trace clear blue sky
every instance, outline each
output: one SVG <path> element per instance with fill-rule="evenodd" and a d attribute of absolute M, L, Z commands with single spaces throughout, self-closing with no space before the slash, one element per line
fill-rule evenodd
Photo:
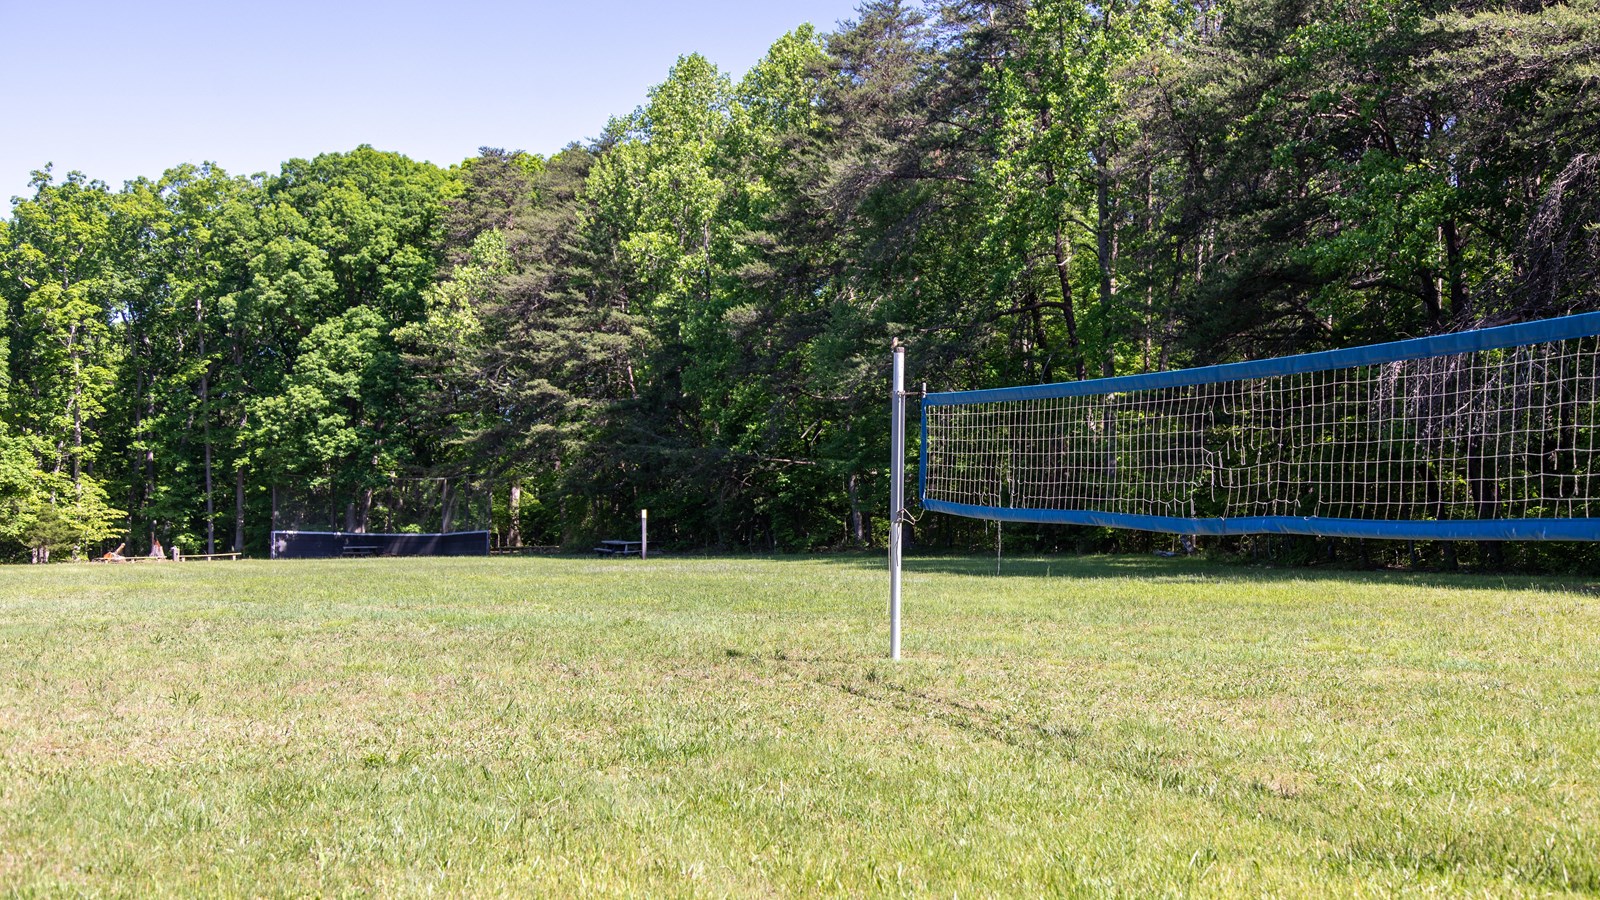
<path fill-rule="evenodd" d="M 406 0 L 287 0 L 272 3 L 0 0 L 5 86 L 0 92 L 0 215 L 10 209 L 6 199 L 26 192 L 29 171 L 53 161 L 58 178 L 75 168 L 115 186 L 138 175 L 154 177 L 178 162 L 214 161 L 233 173 L 273 172 L 284 159 L 352 148 L 363 142 L 448 166 L 486 145 L 544 153 L 598 134 L 609 117 L 632 111 L 681 54 L 698 51 L 737 77 L 782 34 L 807 21 L 827 31 L 854 16 L 855 1 L 623 0 L 410 2 Z"/>

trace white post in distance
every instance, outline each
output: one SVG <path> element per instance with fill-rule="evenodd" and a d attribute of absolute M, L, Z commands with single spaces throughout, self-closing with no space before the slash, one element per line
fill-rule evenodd
<path fill-rule="evenodd" d="M 647 559 L 648 534 L 647 529 L 647 521 L 648 509 L 640 509 L 640 516 L 641 540 L 640 552 L 641 560 Z"/>
<path fill-rule="evenodd" d="M 905 348 L 896 340 L 893 345 L 893 372 L 891 406 L 891 466 L 889 556 L 890 578 L 890 656 L 893 661 L 901 659 L 902 523 L 904 511 L 905 451 L 905 416 L 906 400 L 904 388 Z"/>

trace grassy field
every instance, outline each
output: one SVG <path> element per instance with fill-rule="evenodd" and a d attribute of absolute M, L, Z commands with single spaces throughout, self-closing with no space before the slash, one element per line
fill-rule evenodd
<path fill-rule="evenodd" d="M 1600 892 L 1600 597 L 1588 582 L 1255 570 L 1145 557 L 1011 562 L 997 579 L 991 561 L 913 560 L 908 564 L 905 663 L 886 663 L 881 560 L 847 558 L 612 561 L 521 559 L 22 567 L 0 569 L 0 890 L 8 893 L 728 895 L 1375 895 L 1403 891 L 1504 896 Z"/>

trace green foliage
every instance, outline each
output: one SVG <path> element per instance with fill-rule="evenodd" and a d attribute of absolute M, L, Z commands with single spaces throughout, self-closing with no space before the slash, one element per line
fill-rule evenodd
<path fill-rule="evenodd" d="M 356 306 L 315 326 L 300 344 L 294 368 L 289 372 L 281 393 L 254 401 L 249 414 L 253 424 L 244 439 L 255 449 L 254 460 L 270 471 L 296 474 L 310 494 L 354 499 L 396 473 L 409 459 L 403 423 L 408 403 L 405 372 L 382 314 L 369 306 Z"/>
<path fill-rule="evenodd" d="M 0 529 L 5 554 L 30 550 L 29 523 L 75 522 L 72 541 L 88 547 L 120 507 L 118 533 L 136 552 L 156 539 L 260 549 L 279 503 L 310 500 L 361 528 L 374 513 L 372 491 L 395 476 L 495 478 L 503 534 L 575 545 L 631 527 L 639 507 L 654 509 L 659 539 L 684 546 L 806 549 L 877 544 L 888 487 L 883 401 L 889 341 L 911 345 L 912 378 L 946 390 L 1080 378 L 1286 353 L 1600 307 L 1599 2 L 1504 7 L 1398 0 L 1230 0 L 1208 4 L 868 0 L 835 32 L 796 27 L 737 80 L 697 53 L 681 56 L 639 109 L 613 120 L 600 140 L 547 157 L 491 147 L 447 170 L 368 147 L 285 162 L 278 173 L 242 180 L 209 165 L 180 167 L 116 191 L 76 173 L 57 184 L 46 170 L 0 228 L 0 503 L 15 511 Z M 1143 543 L 1139 535 L 1023 530 L 1018 538 L 1045 547 Z M 950 547 L 988 542 L 979 525 L 928 523 L 920 537 Z M 524 492 L 514 532 L 509 498 L 513 484 Z"/>
<path fill-rule="evenodd" d="M 101 434 L 115 378 L 125 356 L 115 334 L 130 242 L 119 200 L 105 186 L 74 172 L 58 185 L 47 170 L 33 174 L 34 197 L 16 203 L 1 251 L 7 276 L 0 285 L 7 304 L 5 351 L 8 370 L 3 417 L 8 434 L 0 433 L 0 464 L 5 467 L 10 511 L 3 535 L 35 553 L 35 559 L 48 558 L 49 550 L 66 547 L 79 556 L 113 533 L 110 521 L 122 515 L 105 503 L 105 486 L 95 472 L 95 461 L 102 451 Z"/>
<path fill-rule="evenodd" d="M 36 483 L 32 489 L 13 499 L 6 509 L 7 524 L 0 536 L 14 540 L 31 550 L 33 561 L 44 562 L 64 551 L 73 559 L 83 559 L 92 554 L 94 549 L 118 534 L 125 513 L 109 505 L 103 488 L 97 480 L 82 479 L 76 484 L 61 473 L 32 472 Z"/>

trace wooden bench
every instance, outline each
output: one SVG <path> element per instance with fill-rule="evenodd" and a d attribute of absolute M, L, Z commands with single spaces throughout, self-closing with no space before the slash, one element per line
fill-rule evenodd
<path fill-rule="evenodd" d="M 600 541 L 600 546 L 593 548 L 599 557 L 633 556 L 640 556 L 642 549 L 642 542 L 638 541 L 610 540 Z"/>
<path fill-rule="evenodd" d="M 194 560 L 206 561 L 219 560 L 235 561 L 242 557 L 242 552 L 230 552 L 207 554 L 185 554 L 180 552 L 174 557 L 145 555 L 124 557 L 120 555 L 105 555 L 91 558 L 87 561 L 99 563 L 134 563 L 179 562 Z"/>
<path fill-rule="evenodd" d="M 346 545 L 341 554 L 343 557 L 352 558 L 365 558 L 378 556 L 382 551 L 382 547 L 378 545 Z"/>

